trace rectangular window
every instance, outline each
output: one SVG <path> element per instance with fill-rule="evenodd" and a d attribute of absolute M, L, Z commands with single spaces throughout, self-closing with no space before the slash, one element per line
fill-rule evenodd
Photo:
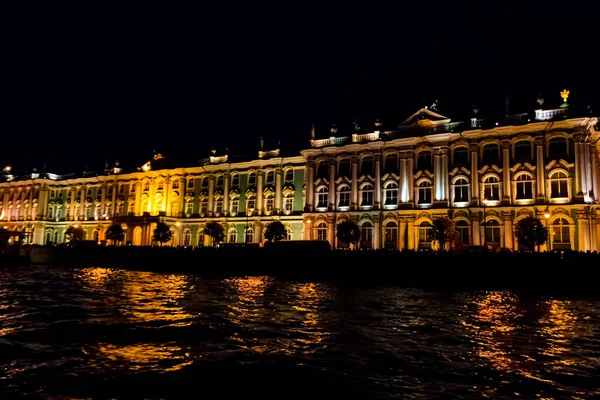
<path fill-rule="evenodd" d="M 341 207 L 349 207 L 350 205 L 350 192 L 348 191 L 343 191 L 339 193 L 339 202 L 338 206 Z"/>
<path fill-rule="evenodd" d="M 255 208 L 255 199 L 248 199 L 247 202 L 247 208 L 248 212 L 252 212 Z"/>
<path fill-rule="evenodd" d="M 371 190 L 363 190 L 362 193 L 362 197 L 361 206 L 369 206 L 373 205 L 373 191 Z"/>
<path fill-rule="evenodd" d="M 200 205 L 200 213 L 203 217 L 204 216 L 207 214 L 208 205 L 207 201 L 202 201 Z"/>
<path fill-rule="evenodd" d="M 174 182 L 173 180 L 172 188 L 176 190 L 177 189 L 179 189 L 179 180 L 175 180 Z"/>
<path fill-rule="evenodd" d="M 232 181 L 232 186 L 239 186 L 239 174 L 235 174 L 234 176 L 233 174 Z"/>
<path fill-rule="evenodd" d="M 188 216 L 192 214 L 193 212 L 193 202 L 187 202 L 186 205 L 186 211 L 185 211 Z"/>
<path fill-rule="evenodd" d="M 532 199 L 533 197 L 533 185 L 531 181 L 518 181 L 516 185 L 516 199 Z"/>
<path fill-rule="evenodd" d="M 286 213 L 289 213 L 293 211 L 293 198 L 291 197 L 288 197 L 284 198 L 284 209 Z"/>
<path fill-rule="evenodd" d="M 215 212 L 218 216 L 219 215 L 222 213 L 223 200 L 222 199 L 218 199 L 215 203 Z"/>
<path fill-rule="evenodd" d="M 267 212 L 272 212 L 274 208 L 274 199 L 272 198 L 267 198 L 266 201 L 266 206 L 265 208 Z"/>
<path fill-rule="evenodd" d="M 318 194 L 318 202 L 317 207 L 322 208 L 327 207 L 328 199 L 328 194 L 327 192 L 322 193 L 324 192 Z"/>
<path fill-rule="evenodd" d="M 195 179 L 191 178 L 189 180 L 188 178 L 187 184 L 187 188 L 189 189 L 193 189 L 194 187 L 194 180 Z"/>
<path fill-rule="evenodd" d="M 239 211 L 239 200 L 237 199 L 233 199 L 235 200 L 231 200 L 231 214 L 233 215 L 237 215 Z"/>

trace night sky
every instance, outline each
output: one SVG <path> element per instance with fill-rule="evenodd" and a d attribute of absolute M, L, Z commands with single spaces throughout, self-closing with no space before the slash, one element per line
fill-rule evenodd
<path fill-rule="evenodd" d="M 267 149 L 275 147 L 278 139 L 286 147 L 306 147 L 311 124 L 316 124 L 317 134 L 326 132 L 334 122 L 347 133 L 354 118 L 367 123 L 378 117 L 385 123 L 397 124 L 423 106 L 438 101 L 439 111 L 455 120 L 463 119 L 476 103 L 484 115 L 503 109 L 508 94 L 511 111 L 530 111 L 540 92 L 549 106 L 560 102 L 559 90 L 569 88 L 572 103 L 582 107 L 595 102 L 593 96 L 598 92 L 597 29 L 592 10 L 569 9 L 566 2 L 545 9 L 502 2 L 503 7 L 437 5 L 433 2 L 400 2 L 393 8 L 367 6 L 301 7 L 292 3 L 266 7 L 255 3 L 185 6 L 173 4 L 135 5 L 76 2 L 5 3 L 0 17 L 2 73 L 0 126 L 3 140 L 0 149 L 0 163 L 54 169 L 91 169 L 107 160 L 119 159 L 124 165 L 139 166 L 156 151 L 185 164 L 207 156 L 213 145 L 220 154 L 227 146 L 232 153 L 254 151 L 263 135 Z"/>

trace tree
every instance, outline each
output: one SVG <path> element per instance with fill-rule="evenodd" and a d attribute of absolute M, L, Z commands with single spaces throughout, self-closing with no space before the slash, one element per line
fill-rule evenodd
<path fill-rule="evenodd" d="M 82 240 L 83 240 L 84 235 L 84 231 L 81 227 L 71 226 L 65 230 L 65 238 L 68 243 L 76 243 Z"/>
<path fill-rule="evenodd" d="M 125 232 L 122 227 L 121 224 L 114 222 L 112 225 L 107 228 L 106 235 L 105 235 L 107 240 L 112 240 L 114 245 L 118 242 L 122 242 L 124 240 Z"/>
<path fill-rule="evenodd" d="M 279 221 L 274 221 L 267 225 L 265 233 L 265 238 L 269 241 L 279 241 L 287 238 L 287 231 L 283 223 Z"/>
<path fill-rule="evenodd" d="M 153 232 L 153 240 L 163 244 L 171 240 L 173 233 L 170 228 L 166 223 L 162 222 L 158 222 L 156 227 Z"/>
<path fill-rule="evenodd" d="M 215 221 L 212 221 L 207 223 L 204 229 L 204 234 L 210 236 L 212 239 L 213 243 L 217 245 L 223 241 L 225 237 L 224 229 L 222 225 Z"/>
<path fill-rule="evenodd" d="M 336 237 L 337 235 L 338 240 L 348 244 L 352 244 L 356 249 L 356 244 L 360 239 L 361 233 L 360 229 L 356 223 L 352 221 L 341 221 L 337 226 Z"/>
<path fill-rule="evenodd" d="M 527 248 L 532 251 L 534 250 L 537 244 L 539 253 L 540 246 L 546 243 L 548 238 L 548 229 L 544 226 L 540 219 L 533 217 L 525 217 L 516 224 L 514 232 L 517 238 L 518 244 Z"/>
<path fill-rule="evenodd" d="M 434 240 L 439 242 L 440 248 L 441 250 L 445 250 L 445 244 L 453 241 L 458 239 L 459 237 L 458 233 L 455 228 L 454 223 L 450 218 L 446 217 L 441 217 L 433 220 L 432 227 L 429 234 L 430 240 Z"/>

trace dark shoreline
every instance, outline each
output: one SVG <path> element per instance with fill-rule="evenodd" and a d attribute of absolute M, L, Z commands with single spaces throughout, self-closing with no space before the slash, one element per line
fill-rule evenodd
<path fill-rule="evenodd" d="M 96 267 L 171 273 L 191 273 L 212 278 L 221 278 L 241 276 L 271 276 L 279 279 L 288 280 L 375 285 L 394 285 L 437 289 L 468 290 L 509 290 L 597 294 L 598 286 L 594 270 L 600 263 L 600 255 L 591 253 L 568 252 L 562 253 L 479 253 L 457 254 L 449 252 L 379 251 L 320 251 L 296 253 L 255 248 L 227 248 L 118 247 L 71 248 L 59 247 L 54 249 L 50 265 L 74 268 Z"/>

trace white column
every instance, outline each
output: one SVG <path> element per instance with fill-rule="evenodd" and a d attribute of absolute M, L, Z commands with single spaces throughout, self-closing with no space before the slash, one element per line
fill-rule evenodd
<path fill-rule="evenodd" d="M 578 212 L 577 217 L 578 242 L 578 246 L 577 250 L 581 251 L 585 251 L 589 250 L 590 243 L 589 232 L 589 223 L 588 216 L 582 212 Z"/>
<path fill-rule="evenodd" d="M 263 213 L 263 184 L 264 176 L 262 171 L 257 171 L 257 203 L 256 205 L 257 215 L 262 215 Z"/>
<path fill-rule="evenodd" d="M 504 247 L 506 247 L 510 249 L 513 249 L 513 237 L 514 237 L 512 220 L 508 218 L 507 217 L 504 221 Z"/>
<path fill-rule="evenodd" d="M 442 177 L 441 177 L 444 189 L 444 196 L 443 200 L 450 200 L 449 179 L 449 158 L 448 153 L 449 149 L 446 147 L 441 150 L 442 158 L 441 157 L 442 168 Z"/>
<path fill-rule="evenodd" d="M 479 152 L 479 148 L 478 144 L 473 144 L 470 146 L 471 154 L 471 185 L 472 205 L 474 206 L 479 204 L 479 177 L 478 168 Z"/>
<path fill-rule="evenodd" d="M 208 201 L 207 208 L 208 206 L 207 214 L 209 217 L 214 215 L 214 195 L 215 179 L 214 175 L 210 175 L 209 177 L 208 196 Z"/>
<path fill-rule="evenodd" d="M 354 155 L 351 162 L 352 176 L 351 199 L 351 210 L 358 210 L 358 158 Z"/>
<path fill-rule="evenodd" d="M 434 178 L 433 182 L 434 198 L 436 201 L 440 201 L 444 199 L 444 188 L 442 178 L 443 174 L 441 160 L 441 150 L 437 147 L 434 151 Z"/>
<path fill-rule="evenodd" d="M 481 245 L 480 226 L 480 222 L 477 218 L 472 221 L 472 245 L 477 246 Z"/>
<path fill-rule="evenodd" d="M 510 176 L 511 178 L 510 169 L 510 141 L 502 141 L 503 167 L 503 187 L 502 204 L 509 205 L 511 202 L 511 187 Z"/>
<path fill-rule="evenodd" d="M 415 250 L 415 236 L 414 221 L 410 218 L 407 223 L 407 232 L 408 236 L 407 245 L 408 250 Z"/>
<path fill-rule="evenodd" d="M 314 162 L 311 160 L 307 160 L 307 169 L 306 188 L 305 211 L 309 212 L 313 211 L 314 197 Z"/>
<path fill-rule="evenodd" d="M 545 174 L 544 151 L 544 142 L 542 137 L 535 138 L 536 152 L 536 195 L 538 203 L 545 203 Z"/>
<path fill-rule="evenodd" d="M 373 247 L 374 249 L 378 249 L 382 248 L 381 243 L 381 224 L 380 220 L 378 216 L 377 215 L 374 219 L 374 228 L 373 226 L 374 231 L 374 235 L 373 239 L 374 239 Z"/>
<path fill-rule="evenodd" d="M 575 146 L 575 169 L 574 196 L 578 202 L 583 202 L 582 183 L 582 178 L 583 148 L 584 134 L 574 134 Z"/>
<path fill-rule="evenodd" d="M 381 188 L 382 184 L 381 179 L 381 165 L 380 154 L 374 154 L 375 164 L 375 209 L 381 209 Z"/>
<path fill-rule="evenodd" d="M 596 202 L 600 200 L 598 193 L 599 187 L 599 180 L 598 166 L 597 151 L 596 147 L 590 147 L 590 155 L 592 174 L 592 184 L 593 198 Z"/>
<path fill-rule="evenodd" d="M 328 240 L 333 250 L 335 247 L 335 222 L 333 216 L 328 216 L 327 221 L 328 228 L 327 233 Z"/>
<path fill-rule="evenodd" d="M 408 194 L 409 198 L 408 200 L 409 202 L 413 202 L 414 196 L 414 151 L 413 153 L 412 151 L 410 156 L 407 160 L 407 168 L 408 190 Z"/>
<path fill-rule="evenodd" d="M 407 160 L 405 157 L 400 159 L 399 182 L 399 190 L 400 202 L 404 203 L 409 201 L 408 189 L 408 183 Z"/>
<path fill-rule="evenodd" d="M 223 215 L 227 216 L 230 214 L 229 205 L 229 200 L 230 182 L 231 176 L 229 172 L 226 172 L 224 176 L 223 200 Z"/>
<path fill-rule="evenodd" d="M 399 241 L 398 246 L 398 250 L 404 250 L 406 247 L 406 236 L 407 222 L 403 220 L 400 220 L 399 225 L 398 239 Z"/>
<path fill-rule="evenodd" d="M 277 215 L 281 214 L 282 192 L 282 172 L 281 168 L 277 168 L 275 172 L 275 181 L 276 179 L 275 186 L 275 213 Z"/>
<path fill-rule="evenodd" d="M 330 157 L 329 162 L 329 187 L 328 204 L 328 208 L 330 211 L 334 211 L 336 202 L 335 173 L 335 159 Z M 332 245 L 333 248 L 333 242 Z"/>

